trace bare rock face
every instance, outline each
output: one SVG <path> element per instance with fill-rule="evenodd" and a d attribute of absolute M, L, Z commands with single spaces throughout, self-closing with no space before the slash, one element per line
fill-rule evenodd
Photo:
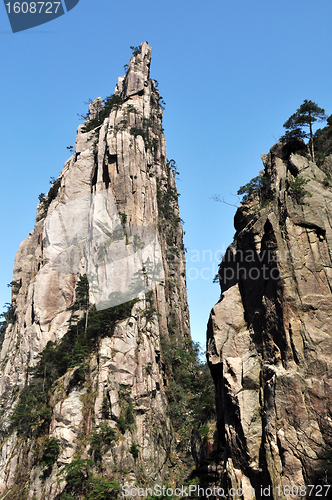
<path fill-rule="evenodd" d="M 60 498 L 66 486 L 66 475 L 58 475 L 63 466 L 77 460 L 95 459 L 95 468 L 99 471 L 102 463 L 102 478 L 118 480 L 120 484 L 155 483 L 167 477 L 168 461 L 174 442 L 172 427 L 168 416 L 165 386 L 168 382 L 163 365 L 162 340 L 169 339 L 169 322 L 179 344 L 190 337 L 186 291 L 184 251 L 175 180 L 166 158 L 166 145 L 162 127 L 162 110 L 159 104 L 159 94 L 149 75 L 151 48 L 145 41 L 131 58 L 126 76 L 119 79 L 114 94 L 106 104 L 98 97 L 90 106 L 87 121 L 78 128 L 75 151 L 45 198 L 38 205 L 36 226 L 20 247 L 16 255 L 13 277 L 12 318 L 8 325 L 1 352 L 0 394 L 2 409 L 2 442 L 0 450 L 0 493 L 7 498 Z M 11 418 L 23 389 L 31 383 L 33 370 L 47 344 L 52 349 L 64 338 L 70 326 L 87 313 L 70 309 L 77 300 L 77 281 L 85 274 L 89 275 L 89 255 L 96 255 L 96 232 L 102 223 L 102 236 L 106 234 L 105 209 L 111 211 L 108 242 L 114 249 L 124 241 L 121 251 L 129 251 L 121 263 L 124 274 L 147 273 L 137 253 L 144 231 L 154 231 L 154 243 L 160 250 L 163 273 L 156 286 L 139 292 L 127 317 L 117 320 L 111 333 L 101 337 L 82 365 L 70 367 L 52 386 L 47 395 L 47 409 L 38 416 L 38 426 L 45 430 L 38 434 L 33 426 L 26 432 L 14 427 Z M 100 260 L 112 254 L 103 239 L 104 254 L 95 261 L 96 289 L 107 283 L 107 274 Z M 51 465 L 43 452 L 55 439 L 59 448 Z M 62 215 L 72 206 L 77 208 L 76 215 L 64 229 Z M 89 305 L 94 305 L 97 292 L 90 285 Z M 47 384 L 47 364 L 40 381 L 42 391 Z M 103 199 L 104 206 L 98 205 L 98 192 Z M 82 468 L 81 475 L 87 481 L 87 475 Z M 95 224 L 91 230 L 91 212 Z M 132 227 L 142 230 L 133 234 Z M 84 233 L 91 235 L 85 241 Z"/>
<path fill-rule="evenodd" d="M 281 144 L 276 144 L 268 154 L 262 156 L 264 167 L 262 187 L 244 201 L 235 215 L 236 236 L 225 255 L 219 271 L 221 298 L 211 311 L 207 335 L 208 362 L 215 382 L 219 433 L 224 452 L 223 467 L 223 481 L 225 488 L 243 488 L 243 498 L 302 498 L 310 492 L 300 485 L 314 485 L 311 495 L 321 492 L 329 498 L 328 486 L 332 480 L 332 381 L 332 338 L 332 263 L 331 259 L 332 239 L 332 191 L 324 183 L 325 175 L 316 165 L 304 157 L 293 153 L 285 156 Z"/>

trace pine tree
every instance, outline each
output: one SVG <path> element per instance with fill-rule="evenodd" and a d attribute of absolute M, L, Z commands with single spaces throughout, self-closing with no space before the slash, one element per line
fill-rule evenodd
<path fill-rule="evenodd" d="M 304 100 L 303 104 L 296 111 L 283 125 L 287 130 L 285 134 L 281 139 L 284 143 L 294 139 L 300 139 L 309 138 L 309 146 L 312 158 L 315 162 L 313 136 L 312 128 L 312 124 L 317 121 L 321 122 L 326 119 L 325 110 L 321 108 L 315 103 L 311 101 Z M 309 128 L 309 132 L 305 132 L 302 128 L 307 127 Z"/>
<path fill-rule="evenodd" d="M 89 303 L 89 284 L 88 279 L 86 274 L 80 276 L 77 282 L 75 290 L 76 299 L 73 305 L 69 309 L 76 311 L 80 309 L 85 309 L 86 313 L 85 318 L 85 333 L 87 330 L 88 321 Z"/>

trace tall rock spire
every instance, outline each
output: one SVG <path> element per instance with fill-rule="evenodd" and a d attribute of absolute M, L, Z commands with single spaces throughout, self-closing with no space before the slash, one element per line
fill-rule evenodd
<path fill-rule="evenodd" d="M 125 100 L 139 93 L 143 94 L 146 86 L 147 88 L 150 74 L 151 52 L 151 48 L 146 41 L 138 48 L 134 49 L 134 54 L 129 63 L 126 76 L 123 82 L 122 93 L 124 100 Z"/>
<path fill-rule="evenodd" d="M 110 489 L 109 481 L 133 483 L 146 481 L 155 482 L 167 476 L 174 436 L 168 410 L 166 391 L 168 376 L 165 371 L 163 347 L 171 341 L 181 348 L 190 340 L 189 317 L 186 295 L 184 250 L 176 187 L 171 166 L 167 159 L 159 92 L 149 76 L 151 48 L 145 41 L 133 54 L 125 77 L 119 78 L 114 94 L 104 100 L 98 98 L 91 103 L 84 125 L 79 125 L 74 152 L 48 193 L 38 204 L 36 227 L 23 242 L 16 255 L 13 276 L 12 305 L 1 353 L 2 446 L 0 452 L 0 493 L 6 492 L 8 500 L 21 490 L 21 498 L 60 498 L 61 492 L 77 495 L 76 486 L 70 482 L 70 467 L 79 467 L 84 491 L 93 484 Z"/>

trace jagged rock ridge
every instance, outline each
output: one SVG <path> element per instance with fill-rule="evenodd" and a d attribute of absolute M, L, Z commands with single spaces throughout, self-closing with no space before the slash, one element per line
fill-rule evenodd
<path fill-rule="evenodd" d="M 314 497 L 321 492 L 331 498 L 329 488 L 320 489 L 320 485 L 332 485 L 332 393 L 331 389 L 332 329 L 332 226 L 332 193 L 323 171 L 304 156 L 288 152 L 278 142 L 267 155 L 262 155 L 264 166 L 261 188 L 246 199 L 235 214 L 235 241 L 229 246 L 220 267 L 221 298 L 212 310 L 207 331 L 207 352 L 210 368 L 215 382 L 219 435 L 223 452 L 222 467 L 222 482 L 225 488 L 243 488 L 244 499 L 263 498 L 260 487 L 267 488 L 268 498 L 309 498 L 309 490 L 300 489 L 301 485 L 315 485 L 310 495 Z"/>
<path fill-rule="evenodd" d="M 0 450 L 0 491 L 8 500 L 16 498 L 61 498 L 62 491 L 76 491 L 66 489 L 66 475 L 59 476 L 59 471 L 79 458 L 85 460 L 96 459 L 93 468 L 99 481 L 113 479 L 131 484 L 148 481 L 152 484 L 168 475 L 168 459 L 174 446 L 174 436 L 167 410 L 165 388 L 167 384 L 161 343 L 169 341 L 171 324 L 172 341 L 183 345 L 190 337 L 186 289 L 184 252 L 175 181 L 167 160 L 159 93 L 150 75 L 151 47 L 145 42 L 135 52 L 129 63 L 126 76 L 120 78 L 107 108 L 100 97 L 91 103 L 85 124 L 78 127 L 75 151 L 45 198 L 38 204 L 36 226 L 21 245 L 16 255 L 13 277 L 12 312 L 1 351 L 2 444 Z M 83 310 L 76 311 L 77 319 L 73 318 L 74 311 L 70 309 L 77 300 L 77 286 L 85 272 L 83 259 L 79 262 L 81 267 L 74 272 L 62 272 L 52 264 L 47 253 L 46 224 L 53 212 L 91 196 L 91 193 L 111 192 L 124 232 L 131 227 L 154 228 L 161 249 L 164 275 L 164 280 L 148 294 L 142 292 L 126 318 L 121 318 L 113 324 L 112 335 L 105 335 L 96 343 L 96 347 L 79 366 L 71 367 L 53 385 L 47 395 L 46 413 L 34 414 L 34 423 L 23 429 L 11 427 L 11 417 L 24 388 L 31 384 L 31 367 L 35 367 L 49 341 L 51 351 L 66 336 L 70 324 L 75 325 L 85 315 Z M 59 447 L 51 464 L 45 454 L 52 444 Z M 80 477 L 87 488 L 88 472 L 81 463 Z M 41 374 L 39 384 L 42 392 L 45 387 L 45 375 Z M 36 409 L 32 402 L 29 408 L 32 415 Z M 120 418 L 127 419 L 119 430 Z M 90 289 L 90 304 L 93 305 L 93 295 Z M 115 433 L 116 439 L 109 438 Z"/>

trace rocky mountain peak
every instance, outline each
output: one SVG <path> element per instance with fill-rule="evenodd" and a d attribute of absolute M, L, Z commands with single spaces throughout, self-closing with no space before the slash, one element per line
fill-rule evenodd
<path fill-rule="evenodd" d="M 126 75 L 122 81 L 122 94 L 124 99 L 127 99 L 136 94 L 144 92 L 144 88 L 148 86 L 148 82 L 150 75 L 150 71 L 151 55 L 152 49 L 147 42 L 143 42 L 139 47 L 133 48 L 133 55 L 130 60 L 128 66 Z"/>
<path fill-rule="evenodd" d="M 174 176 L 167 158 L 159 94 L 149 76 L 151 47 L 146 42 L 134 49 L 125 77 L 119 80 L 114 93 L 105 99 L 97 98 L 91 104 L 84 124 L 78 127 L 74 153 L 67 161 L 58 178 L 38 204 L 36 225 L 17 251 L 13 273 L 12 302 L 1 352 L 0 398 L 1 402 L 0 494 L 4 493 L 7 499 L 78 497 L 93 488 L 106 493 L 122 484 L 155 483 L 171 475 L 170 456 L 181 441 L 176 439 L 168 406 L 172 393 L 172 349 L 189 355 L 191 344 L 186 289 L 183 235 Z M 83 482 L 80 490 L 70 474 L 76 469 Z"/>
<path fill-rule="evenodd" d="M 244 498 L 260 498 L 262 486 L 270 498 L 289 498 L 285 492 L 289 485 L 297 485 L 293 498 L 300 498 L 300 485 L 330 485 L 332 480 L 331 360 L 332 352 L 331 330 L 332 286 L 332 229 L 331 224 L 332 190 L 326 174 L 312 161 L 305 148 L 290 151 L 279 142 L 267 154 L 263 155 L 264 171 L 247 185 L 244 199 L 235 216 L 236 234 L 224 257 L 219 270 L 221 297 L 212 310 L 208 326 L 207 353 L 211 371 L 215 382 L 219 433 L 223 452 L 222 467 L 222 483 L 237 488 L 248 488 Z"/>

